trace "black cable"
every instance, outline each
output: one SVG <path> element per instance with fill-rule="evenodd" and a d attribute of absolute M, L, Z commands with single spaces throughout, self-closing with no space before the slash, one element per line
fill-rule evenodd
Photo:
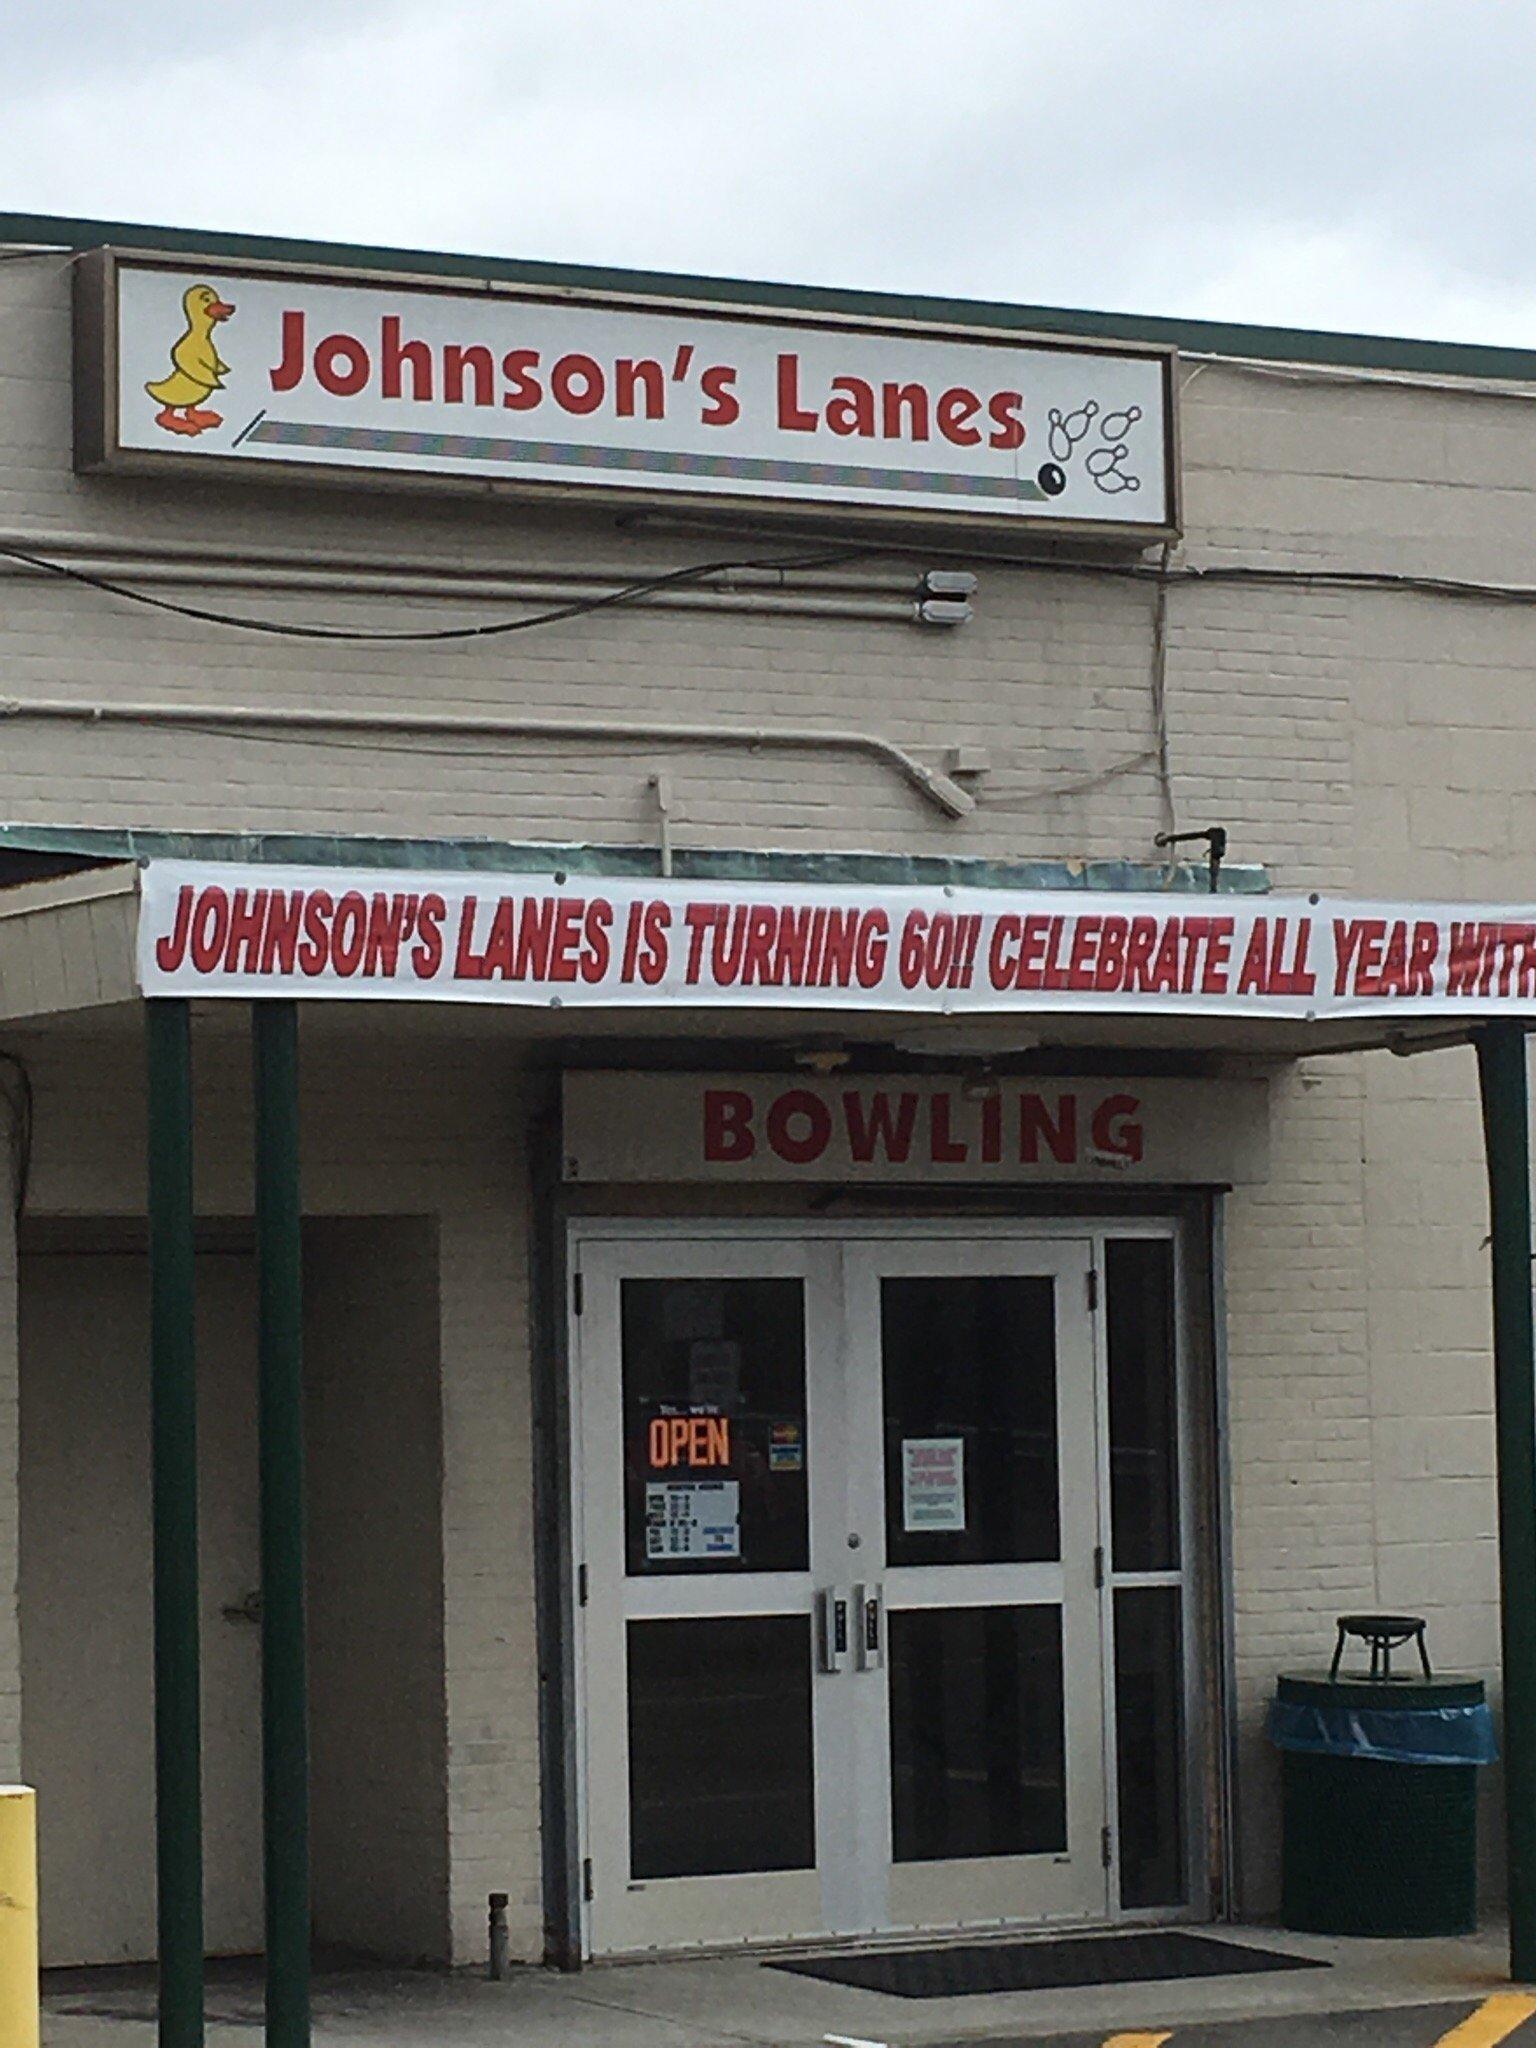
<path fill-rule="evenodd" d="M 798 570 L 836 566 L 877 552 L 866 545 L 824 549 L 814 555 L 743 561 L 739 558 L 699 563 L 632 582 L 600 596 L 573 601 L 536 614 L 474 626 L 398 631 L 311 625 L 248 617 L 160 597 L 10 545 L 0 544 L 0 556 L 106 594 L 198 622 L 304 640 L 409 643 L 453 642 L 501 636 L 548 625 L 639 601 L 661 590 L 744 569 Z"/>
<path fill-rule="evenodd" d="M 788 571 L 834 567 L 868 558 L 961 560 L 955 548 L 916 544 L 893 546 L 849 537 L 809 555 L 711 560 L 637 580 L 594 598 L 576 600 L 522 617 L 472 626 L 398 631 L 313 625 L 244 616 L 161 597 L 1 542 L 0 556 L 111 596 L 197 622 L 291 639 L 396 644 L 450 643 L 505 636 L 639 602 L 656 593 L 743 569 Z M 1467 600 L 1536 605 L 1536 587 L 1397 571 L 1274 567 L 1238 563 L 1162 565 L 1005 556 L 981 550 L 965 552 L 963 559 L 978 566 L 1170 586 L 1179 583 L 1214 583 L 1393 591 Z"/>

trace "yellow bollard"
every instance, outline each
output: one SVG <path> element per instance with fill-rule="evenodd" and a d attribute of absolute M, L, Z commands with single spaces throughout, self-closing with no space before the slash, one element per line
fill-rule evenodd
<path fill-rule="evenodd" d="M 35 1795 L 30 1787 L 0 1785 L 0 2040 L 6 2048 L 40 2048 L 37 1862 Z"/>

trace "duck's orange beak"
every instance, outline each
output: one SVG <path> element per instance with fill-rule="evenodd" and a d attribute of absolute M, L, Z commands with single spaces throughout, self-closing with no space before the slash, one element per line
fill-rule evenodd
<path fill-rule="evenodd" d="M 207 310 L 210 318 L 215 322 L 227 319 L 233 315 L 236 310 L 235 305 L 219 300 L 215 300 L 209 305 Z"/>

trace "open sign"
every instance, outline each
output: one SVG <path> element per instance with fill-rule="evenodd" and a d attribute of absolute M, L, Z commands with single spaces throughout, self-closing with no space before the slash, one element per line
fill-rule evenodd
<path fill-rule="evenodd" d="M 729 1420 L 723 1416 L 662 1416 L 652 1419 L 648 1429 L 649 1462 L 653 1470 L 722 1468 L 731 1464 Z"/>

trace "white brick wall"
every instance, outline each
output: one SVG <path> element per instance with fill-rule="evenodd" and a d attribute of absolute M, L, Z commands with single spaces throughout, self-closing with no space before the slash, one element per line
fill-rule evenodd
<path fill-rule="evenodd" d="M 1162 799 L 1149 765 L 1074 795 L 1040 798 L 1038 785 L 1090 778 L 1151 744 L 1151 589 L 1120 581 L 987 569 L 974 625 L 952 636 L 888 625 L 631 610 L 502 641 L 448 649 L 315 648 L 182 623 L 62 584 L 0 575 L 0 694 L 400 706 L 867 725 L 935 759 L 957 741 L 988 747 L 994 762 L 974 818 L 948 825 L 873 764 L 836 758 L 520 744 L 454 753 L 10 723 L 0 759 L 0 815 L 15 821 L 632 842 L 653 836 L 648 776 L 672 769 L 679 844 L 1148 859 Z M 1378 1601 L 1424 1608 L 1441 1659 L 1489 1670 L 1496 1657 L 1483 1181 L 1470 1056 L 1306 1062 L 1277 1085 L 1273 1176 L 1230 1203 L 1227 1274 L 1247 1898 L 1262 1907 L 1274 1886 L 1273 1768 L 1258 1728 L 1274 1668 L 1322 1656 L 1339 1609 Z M 1536 880 L 1531 791 L 1536 613 L 1401 593 L 1184 584 L 1170 592 L 1167 690 L 1172 768 L 1181 824 L 1226 824 L 1234 859 L 1268 863 L 1278 886 L 1530 900 Z M 354 1201 L 375 1170 L 394 1194 L 442 1203 L 446 1558 L 455 1929 L 473 1953 L 486 1889 L 509 1886 L 522 1947 L 535 1945 L 538 1916 L 521 1136 L 511 1096 L 487 1046 L 452 1080 L 379 1039 L 362 1049 L 374 1092 L 364 1118 L 318 1120 L 310 1185 Z M 1525 397 L 1207 365 L 1185 369 L 1187 559 L 1520 579 L 1536 560 L 1536 411 Z M 77 480 L 68 472 L 68 314 L 63 265 L 0 267 L 0 526 L 440 556 L 663 569 L 719 550 L 714 543 L 617 533 L 609 523 L 429 497 Z M 44 1049 L 37 1202 L 42 1209 L 139 1202 L 137 1136 L 91 1063 Z M 443 606 L 221 592 L 230 606 L 313 619 L 438 624 Z M 247 1199 L 235 1079 L 223 1133 L 208 1155 L 225 1203 Z M 387 1115 L 408 1079 L 442 1120 Z M 13 1662 L 0 1626 L 0 1704 Z"/>

